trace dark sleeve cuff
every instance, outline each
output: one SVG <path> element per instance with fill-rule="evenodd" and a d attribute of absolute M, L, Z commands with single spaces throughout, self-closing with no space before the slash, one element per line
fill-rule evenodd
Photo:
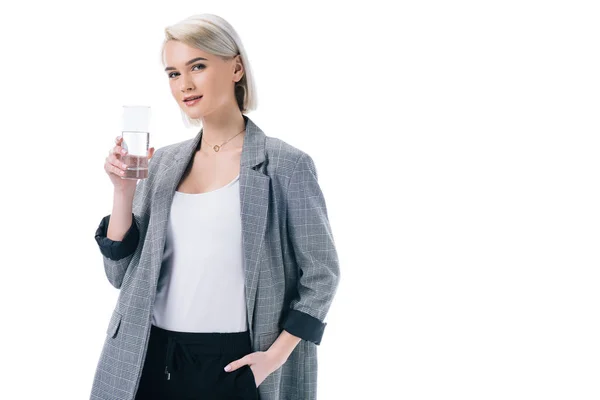
<path fill-rule="evenodd" d="M 95 235 L 95 239 L 98 244 L 102 254 L 112 260 L 116 261 L 126 257 L 134 253 L 138 245 L 139 239 L 139 232 L 134 214 L 132 212 L 132 223 L 129 229 L 125 235 L 122 241 L 114 241 L 106 237 L 110 219 L 110 215 L 105 216 L 101 221 Z"/>
<path fill-rule="evenodd" d="M 314 343 L 318 345 L 321 341 L 326 323 L 321 322 L 320 320 L 306 313 L 291 309 L 288 314 L 282 328 L 291 334 L 300 338 Z"/>

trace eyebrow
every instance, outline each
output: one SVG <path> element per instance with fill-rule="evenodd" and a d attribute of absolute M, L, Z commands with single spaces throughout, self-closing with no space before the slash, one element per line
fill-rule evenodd
<path fill-rule="evenodd" d="M 203 60 L 208 61 L 206 58 L 201 57 L 197 57 L 197 58 L 192 59 L 187 62 L 186 63 L 185 65 L 187 66 L 197 61 Z M 174 67 L 166 67 L 164 71 L 175 70 L 177 69 Z"/>

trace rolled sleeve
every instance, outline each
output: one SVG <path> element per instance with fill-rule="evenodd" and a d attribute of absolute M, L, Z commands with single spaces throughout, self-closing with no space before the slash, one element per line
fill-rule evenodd
<path fill-rule="evenodd" d="M 316 344 L 320 344 L 326 324 L 318 319 L 306 313 L 291 309 L 288 314 L 283 326 L 283 329 L 293 335 Z"/>
<path fill-rule="evenodd" d="M 95 239 L 99 246 L 101 253 L 108 258 L 116 261 L 124 258 L 134 253 L 138 245 L 139 239 L 139 231 L 135 216 L 132 212 L 132 223 L 129 229 L 126 233 L 122 241 L 114 241 L 106 237 L 110 219 L 110 215 L 103 217 L 95 233 Z"/>
<path fill-rule="evenodd" d="M 333 236 L 328 218 L 324 196 L 318 183 L 317 172 L 312 158 L 304 152 L 299 158 L 292 173 L 287 192 L 287 232 L 299 270 L 297 290 L 297 296 L 290 303 L 291 308 L 284 318 L 283 329 L 296 336 L 320 345 L 326 324 L 324 320 L 337 289 L 339 278 L 339 263 Z"/>

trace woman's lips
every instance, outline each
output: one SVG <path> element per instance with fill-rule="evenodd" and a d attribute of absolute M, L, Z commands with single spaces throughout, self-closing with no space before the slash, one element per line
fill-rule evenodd
<path fill-rule="evenodd" d="M 184 101 L 184 103 L 188 106 L 192 106 L 199 102 L 201 100 L 202 96 L 199 97 L 199 98 L 187 101 Z"/>

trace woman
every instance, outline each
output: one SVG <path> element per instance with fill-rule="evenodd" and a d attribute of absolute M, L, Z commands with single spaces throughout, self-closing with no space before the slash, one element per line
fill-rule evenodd
<path fill-rule="evenodd" d="M 149 178 L 140 181 L 121 179 L 124 167 L 119 138 L 106 160 L 105 169 L 115 187 L 112 213 L 103 218 L 95 236 L 104 260 L 105 271 L 109 282 L 121 292 L 108 325 L 107 335 L 94 378 L 91 399 L 316 399 L 317 349 L 325 327 L 324 319 L 335 294 L 339 277 L 338 259 L 323 197 L 311 156 L 279 139 L 267 135 L 244 114 L 255 107 L 256 95 L 248 58 L 237 34 L 227 22 L 213 14 L 196 15 L 166 29 L 162 58 L 172 94 L 183 111 L 187 122 L 203 126 L 195 138 L 149 151 Z"/>

